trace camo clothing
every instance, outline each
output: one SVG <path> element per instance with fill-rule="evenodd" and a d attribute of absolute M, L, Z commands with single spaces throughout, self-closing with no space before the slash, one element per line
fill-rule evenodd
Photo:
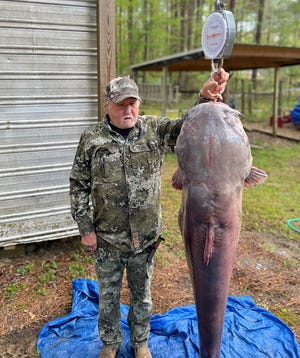
<path fill-rule="evenodd" d="M 112 101 L 115 103 L 120 103 L 127 98 L 134 98 L 140 100 L 138 101 L 142 101 L 142 100 L 139 95 L 139 90 L 137 85 L 134 80 L 129 77 L 131 76 L 122 76 L 113 79 L 109 82 L 105 90 L 105 99 L 108 101 Z"/>
<path fill-rule="evenodd" d="M 166 148 L 175 146 L 177 137 L 180 131 L 182 120 L 171 121 L 167 119 L 150 116 L 139 116 L 137 123 L 125 138 L 114 130 L 106 116 L 103 121 L 88 129 L 82 134 L 74 161 L 70 177 L 71 210 L 73 218 L 77 222 L 81 236 L 96 230 L 97 238 L 97 249 L 95 255 L 95 263 L 98 279 L 100 296 L 99 309 L 99 333 L 103 343 L 118 349 L 121 343 L 120 320 L 120 291 L 124 269 L 126 269 L 128 283 L 130 290 L 130 306 L 128 321 L 131 331 L 131 343 L 134 348 L 146 341 L 149 334 L 149 323 L 152 307 L 150 287 L 154 263 L 146 261 L 161 232 L 160 185 L 161 166 Z M 89 203 L 89 196 L 91 196 L 93 215 Z"/>
<path fill-rule="evenodd" d="M 138 121 L 126 139 L 111 129 L 108 118 L 85 131 L 81 137 L 70 177 L 71 214 L 78 225 L 81 235 L 95 231 L 99 237 L 120 249 L 126 248 L 136 253 L 141 252 L 158 238 L 161 232 L 160 189 L 160 177 L 162 161 L 167 146 L 175 146 L 177 137 L 180 131 L 182 120 L 174 121 L 162 118 L 146 116 L 139 116 Z M 93 220 L 89 203 L 90 194 L 93 208 Z"/>
<path fill-rule="evenodd" d="M 131 341 L 132 348 L 135 348 L 147 341 L 150 331 L 150 327 L 149 323 L 152 311 L 151 288 L 151 281 L 153 270 L 153 262 L 148 262 L 147 259 L 152 248 L 152 245 L 148 246 L 143 252 L 132 256 L 130 251 L 126 252 L 117 249 L 103 240 L 97 239 L 98 248 L 95 255 L 95 263 L 100 295 L 99 300 L 99 329 L 99 334 L 104 345 L 109 345 L 119 351 L 122 340 L 122 334 L 120 328 L 120 293 L 124 269 L 126 268 L 128 286 L 130 290 L 130 307 L 127 319 L 130 327 Z"/>

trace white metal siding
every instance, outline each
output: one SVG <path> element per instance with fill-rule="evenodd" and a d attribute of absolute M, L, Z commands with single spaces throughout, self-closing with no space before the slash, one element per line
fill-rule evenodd
<path fill-rule="evenodd" d="M 96 0 L 14 0 L 0 0 L 0 183 L 0 246 L 5 246 L 61 238 L 77 234 L 77 228 L 70 215 L 69 200 L 69 173 L 79 138 L 83 129 L 97 121 L 97 71 L 96 28 Z"/>

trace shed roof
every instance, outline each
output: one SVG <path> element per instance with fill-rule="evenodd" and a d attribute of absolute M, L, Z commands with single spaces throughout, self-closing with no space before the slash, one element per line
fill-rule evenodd
<path fill-rule="evenodd" d="M 223 66 L 227 71 L 267 68 L 275 68 L 294 65 L 300 65 L 300 48 L 290 47 L 269 46 L 242 44 L 235 44 L 230 57 L 225 59 Z M 210 61 L 205 59 L 202 48 L 198 48 L 193 50 L 187 51 L 160 58 L 131 66 L 132 71 L 161 71 L 164 66 L 167 66 L 168 71 L 209 71 L 211 67 Z"/>

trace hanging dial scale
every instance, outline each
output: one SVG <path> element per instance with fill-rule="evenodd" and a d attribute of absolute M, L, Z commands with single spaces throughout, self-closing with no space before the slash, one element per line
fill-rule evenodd
<path fill-rule="evenodd" d="M 204 23 L 202 31 L 202 48 L 206 59 L 210 59 L 212 62 L 212 67 L 215 68 L 215 65 L 221 64 L 222 67 L 223 58 L 229 57 L 232 51 L 233 46 L 235 37 L 235 21 L 232 12 L 225 10 L 225 6 L 223 2 L 219 0 L 216 0 L 215 5 L 215 11 L 209 14 Z"/>

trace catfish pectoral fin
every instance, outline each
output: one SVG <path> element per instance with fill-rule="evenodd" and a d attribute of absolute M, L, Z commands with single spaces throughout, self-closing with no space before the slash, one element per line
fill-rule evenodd
<path fill-rule="evenodd" d="M 182 190 L 182 185 L 183 187 L 182 180 L 181 174 L 179 169 L 177 167 L 177 169 L 172 178 L 172 187 L 177 190 Z"/>
<path fill-rule="evenodd" d="M 266 180 L 267 176 L 268 176 L 266 172 L 256 167 L 252 166 L 249 174 L 247 178 L 245 179 L 244 183 L 244 187 L 248 188 L 261 184 Z"/>

